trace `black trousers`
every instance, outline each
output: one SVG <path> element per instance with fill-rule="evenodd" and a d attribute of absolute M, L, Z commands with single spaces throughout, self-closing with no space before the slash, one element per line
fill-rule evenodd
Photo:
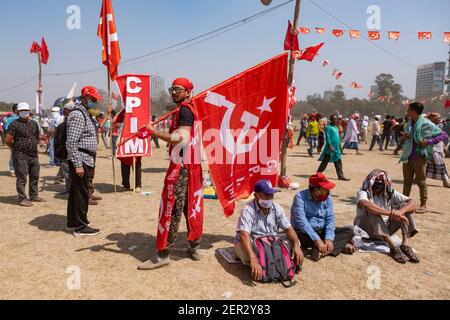
<path fill-rule="evenodd" d="M 72 228 L 81 228 L 88 225 L 90 223 L 87 217 L 88 212 L 89 196 L 89 189 L 90 179 L 92 172 L 93 168 L 83 164 L 84 173 L 83 177 L 78 176 L 75 171 L 75 167 L 73 165 L 69 160 L 69 164 L 71 179 L 71 184 L 69 194 L 67 212 L 67 227 Z"/>
<path fill-rule="evenodd" d="M 335 238 L 333 242 L 334 248 L 332 256 L 337 256 L 344 251 L 345 247 L 352 239 L 354 234 L 352 228 L 335 228 Z M 315 248 L 314 242 L 309 236 L 309 235 L 298 230 L 295 230 L 301 243 L 301 247 L 305 249 L 311 248 Z M 321 229 L 323 230 L 315 231 L 323 241 L 325 238 L 325 230 Z"/>
<path fill-rule="evenodd" d="M 319 153 L 321 153 L 322 150 L 324 145 L 325 145 L 325 133 L 323 132 L 319 132 L 318 143 L 318 148 L 317 146 L 318 152 Z"/>
<path fill-rule="evenodd" d="M 324 158 L 321 163 L 317 171 L 318 172 L 324 172 L 326 169 L 330 161 L 330 157 L 331 157 L 329 153 L 324 154 Z M 340 178 L 344 177 L 343 169 L 342 160 L 338 160 L 338 161 L 334 163 L 336 171 L 338 178 Z"/>
<path fill-rule="evenodd" d="M 27 182 L 27 175 L 29 178 L 29 195 L 30 199 L 35 199 L 38 195 L 38 186 L 40 167 L 38 158 L 28 159 L 18 159 L 13 157 L 13 164 L 17 180 L 16 181 L 16 187 L 19 199 L 21 201 L 27 198 L 25 191 L 25 187 Z"/>
<path fill-rule="evenodd" d="M 130 186 L 130 175 L 131 167 L 133 166 L 130 166 L 121 162 L 122 185 L 129 190 Z M 141 180 L 142 172 L 141 168 L 142 164 L 141 158 L 136 158 L 136 169 L 135 167 L 136 173 L 136 187 L 142 188 Z"/>
<path fill-rule="evenodd" d="M 369 150 L 370 151 L 372 151 L 375 145 L 376 142 L 379 146 L 379 150 L 382 150 L 382 144 L 381 137 L 379 136 L 372 136 L 372 139 L 371 144 Z"/>
<path fill-rule="evenodd" d="M 391 137 L 391 133 L 383 133 L 381 137 L 381 146 L 382 148 L 383 144 L 385 145 L 384 148 L 384 150 L 387 150 L 390 142 Z"/>

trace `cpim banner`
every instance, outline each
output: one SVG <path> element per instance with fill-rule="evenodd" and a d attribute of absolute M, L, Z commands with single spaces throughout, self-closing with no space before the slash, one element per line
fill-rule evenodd
<path fill-rule="evenodd" d="M 123 75 L 117 78 L 116 81 L 124 103 L 126 107 L 120 141 L 121 142 L 134 135 L 144 126 L 148 125 L 151 119 L 150 106 L 150 76 L 146 75 L 133 75 Z M 145 139 L 141 139 L 136 136 L 119 147 L 117 151 L 117 158 L 142 157 L 151 156 L 151 138 L 150 136 Z"/>

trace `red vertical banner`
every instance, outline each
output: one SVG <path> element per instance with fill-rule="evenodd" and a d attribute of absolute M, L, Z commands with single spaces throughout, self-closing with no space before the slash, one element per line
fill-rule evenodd
<path fill-rule="evenodd" d="M 150 76 L 146 75 L 123 75 L 116 79 L 118 87 L 125 105 L 125 113 L 120 141 L 121 142 L 138 132 L 138 130 L 149 123 L 151 119 L 150 104 Z M 136 136 L 119 147 L 117 151 L 117 158 L 140 157 L 151 156 L 151 137 L 144 139 L 140 139 Z"/>

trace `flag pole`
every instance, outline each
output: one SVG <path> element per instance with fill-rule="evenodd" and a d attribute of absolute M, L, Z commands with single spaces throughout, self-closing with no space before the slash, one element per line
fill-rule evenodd
<path fill-rule="evenodd" d="M 39 52 L 38 55 L 38 66 L 39 70 L 38 75 L 38 88 L 37 92 L 38 96 L 38 104 L 37 108 L 39 109 L 38 116 L 38 120 L 41 125 L 41 106 L 43 106 L 42 91 L 42 65 L 41 52 Z"/>
<path fill-rule="evenodd" d="M 133 196 L 135 196 L 136 192 L 136 157 L 133 157 Z"/>
<path fill-rule="evenodd" d="M 109 127 L 110 133 L 110 144 L 112 157 L 112 165 L 113 177 L 114 191 L 116 194 L 117 190 L 116 182 L 115 169 L 115 163 L 114 159 L 115 157 L 114 153 L 114 149 L 112 145 L 113 144 L 112 129 L 112 123 L 111 114 L 109 113 L 108 115 L 110 122 L 110 129 Z M 110 110 L 109 109 L 112 109 L 111 96 L 111 88 L 110 71 L 110 67 L 108 64 L 107 71 L 107 78 L 108 98 L 108 103 L 107 105 L 109 112 Z"/>
<path fill-rule="evenodd" d="M 286 176 L 287 156 L 287 150 L 289 143 L 289 139 L 287 127 L 287 124 L 285 125 L 282 143 L 281 164 L 280 177 Z M 295 59 L 291 52 L 289 64 L 288 83 L 289 86 L 292 86 L 294 78 Z M 301 0 L 296 0 L 294 15 L 293 28 L 296 31 L 298 27 L 298 23 L 300 12 Z"/>

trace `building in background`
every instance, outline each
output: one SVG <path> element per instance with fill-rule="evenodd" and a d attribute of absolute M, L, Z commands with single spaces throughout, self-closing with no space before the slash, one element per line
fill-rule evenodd
<path fill-rule="evenodd" d="M 328 90 L 324 92 L 324 100 L 328 102 L 331 101 L 332 97 L 333 97 L 334 91 L 330 90 Z"/>
<path fill-rule="evenodd" d="M 162 92 L 165 92 L 165 85 L 164 80 L 162 77 L 155 75 L 151 75 L 151 88 L 150 92 L 151 98 L 152 100 L 156 100 L 160 98 L 162 94 Z"/>
<path fill-rule="evenodd" d="M 444 92 L 445 74 L 446 62 L 436 62 L 434 63 L 422 65 L 417 68 L 416 93 L 416 99 L 419 99 L 437 96 L 442 94 Z"/>
<path fill-rule="evenodd" d="M 309 102 L 321 99 L 322 98 L 320 94 L 317 93 L 312 95 L 307 95 L 306 98 L 307 102 Z"/>

